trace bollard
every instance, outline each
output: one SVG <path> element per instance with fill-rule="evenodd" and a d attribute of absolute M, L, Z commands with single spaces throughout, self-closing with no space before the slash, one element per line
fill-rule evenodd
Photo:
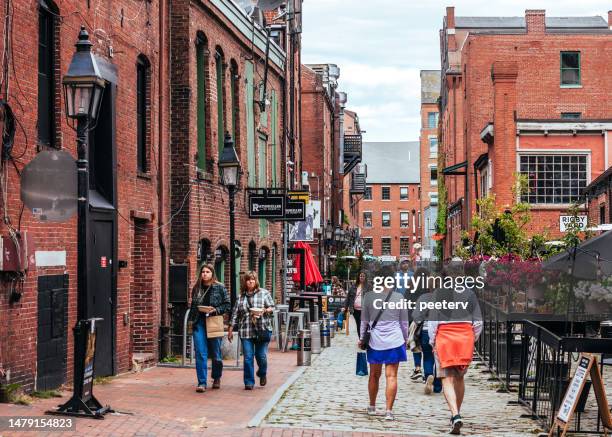
<path fill-rule="evenodd" d="M 337 329 L 336 320 L 331 320 L 330 323 L 330 338 L 332 339 L 334 338 L 336 329 Z"/>
<path fill-rule="evenodd" d="M 309 325 L 311 336 L 311 350 L 312 354 L 321 354 L 321 336 L 319 322 L 311 322 Z"/>
<path fill-rule="evenodd" d="M 297 366 L 311 366 L 311 334 L 309 330 L 299 330 L 298 334 L 298 338 L 299 348 L 297 352 Z"/>
<path fill-rule="evenodd" d="M 326 348 L 331 346 L 330 337 L 330 326 L 329 319 L 324 319 L 320 321 L 321 329 L 321 344 L 322 348 Z"/>

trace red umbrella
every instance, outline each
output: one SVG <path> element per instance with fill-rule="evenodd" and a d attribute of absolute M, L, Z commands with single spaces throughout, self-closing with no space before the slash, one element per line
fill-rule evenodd
<path fill-rule="evenodd" d="M 296 242 L 293 248 L 300 249 L 304 249 L 305 257 L 305 277 L 304 286 L 322 282 L 323 280 L 317 265 L 313 257 L 310 246 L 303 242 Z M 296 273 L 293 274 L 293 281 L 297 281 L 301 282 L 300 273 L 301 256 L 296 256 Z"/>

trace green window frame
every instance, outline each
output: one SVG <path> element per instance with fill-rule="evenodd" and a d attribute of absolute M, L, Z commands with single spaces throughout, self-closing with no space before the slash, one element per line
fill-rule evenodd
<path fill-rule="evenodd" d="M 218 49 L 215 54 L 216 66 L 216 82 L 217 96 L 218 134 L 218 145 L 219 155 L 221 154 L 224 144 L 225 123 L 224 104 L 224 76 L 223 55 Z"/>
<path fill-rule="evenodd" d="M 257 176 L 256 172 L 255 153 L 255 137 L 254 114 L 254 91 L 253 87 L 254 79 L 254 67 L 252 62 L 246 60 L 245 65 L 245 75 L 246 87 L 245 94 L 246 116 L 247 163 L 248 175 L 248 186 L 253 187 L 256 185 L 256 180 Z"/>
<path fill-rule="evenodd" d="M 207 54 L 206 41 L 199 35 L 196 42 L 196 69 L 197 93 L 196 97 L 197 103 L 197 146 L 198 158 L 197 165 L 199 169 L 206 171 L 207 167 L 206 140 L 206 61 Z"/>
<path fill-rule="evenodd" d="M 237 145 L 238 131 L 239 113 L 238 90 L 238 67 L 233 60 L 231 64 L 230 75 L 230 94 L 232 126 L 232 136 L 235 143 Z"/>
<path fill-rule="evenodd" d="M 268 157 L 267 154 L 267 136 L 264 134 L 259 134 L 258 139 L 258 163 L 257 186 L 261 188 L 266 188 L 268 183 L 267 170 Z M 260 237 L 263 238 L 268 235 L 268 221 L 265 219 L 260 219 L 259 222 Z"/>
<path fill-rule="evenodd" d="M 581 86 L 581 53 L 578 51 L 564 51 L 560 53 L 560 83 L 562 87 Z"/>
<path fill-rule="evenodd" d="M 272 89 L 271 96 L 271 115 L 272 119 L 271 130 L 271 187 L 277 187 L 277 178 L 278 174 L 277 163 L 277 145 L 278 137 L 277 139 L 278 131 L 277 125 L 278 121 L 278 105 L 276 91 Z"/>

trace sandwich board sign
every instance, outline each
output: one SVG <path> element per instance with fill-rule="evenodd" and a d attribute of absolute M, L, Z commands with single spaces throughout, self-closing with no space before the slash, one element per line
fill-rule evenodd
<path fill-rule="evenodd" d="M 557 432 L 557 427 L 562 429 L 561 437 L 566 436 L 569 428 L 570 422 L 585 386 L 587 380 L 587 376 L 590 376 L 594 390 L 603 427 L 612 430 L 612 418 L 606 396 L 601 374 L 597 362 L 597 358 L 593 355 L 584 353 L 579 356 L 578 365 L 567 389 L 548 436 L 551 437 Z"/>

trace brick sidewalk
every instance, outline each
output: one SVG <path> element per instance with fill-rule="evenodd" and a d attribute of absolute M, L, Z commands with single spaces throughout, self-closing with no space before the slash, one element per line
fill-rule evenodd
<path fill-rule="evenodd" d="M 245 391 L 242 379 L 242 371 L 224 370 L 221 390 L 208 390 L 205 394 L 195 393 L 195 369 L 156 367 L 143 372 L 121 375 L 107 384 L 95 386 L 94 392 L 101 404 L 110 404 L 115 411 L 133 414 L 108 414 L 104 420 L 77 418 L 77 431 L 61 433 L 36 433 L 41 436 L 106 436 L 112 437 L 135 436 L 250 436 L 255 432 L 246 428 L 247 424 L 288 378 L 297 370 L 295 352 L 281 353 L 270 347 L 268 383 L 264 388 L 258 386 L 252 391 Z M 63 398 L 38 400 L 28 406 L 0 404 L 0 416 L 39 416 L 67 400 L 71 393 L 65 392 Z M 11 433 L 0 431 L 2 437 L 17 435 L 35 435 L 31 432 Z"/>

